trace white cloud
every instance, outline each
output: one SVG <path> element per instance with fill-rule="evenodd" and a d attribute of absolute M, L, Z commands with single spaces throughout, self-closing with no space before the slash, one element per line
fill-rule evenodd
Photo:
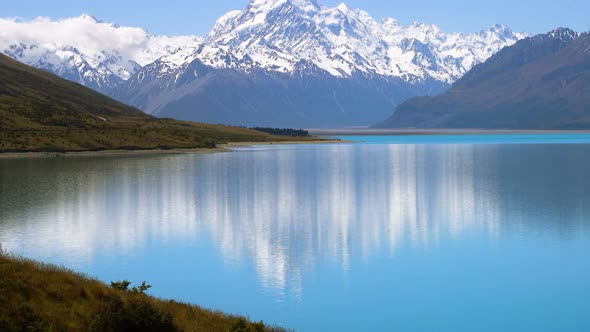
<path fill-rule="evenodd" d="M 77 17 L 55 20 L 45 17 L 41 17 L 28 21 L 17 18 L 0 18 L 0 51 L 7 53 L 10 46 L 23 44 L 27 47 L 17 59 L 30 64 L 36 63 L 40 58 L 55 58 L 55 53 L 62 52 L 62 58 L 72 55 L 63 49 L 75 48 L 85 60 L 93 66 L 99 64 L 107 56 L 121 56 L 118 65 L 128 70 L 133 69 L 132 61 L 142 66 L 152 62 L 179 49 L 198 44 L 199 37 L 193 36 L 153 36 L 141 28 L 119 26 L 115 24 L 101 22 L 88 15 Z M 125 78 L 125 74 L 120 74 Z"/>

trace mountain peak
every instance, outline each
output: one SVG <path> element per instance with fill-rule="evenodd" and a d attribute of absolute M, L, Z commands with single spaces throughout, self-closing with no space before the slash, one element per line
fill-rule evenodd
<path fill-rule="evenodd" d="M 289 4 L 302 10 L 305 12 L 316 11 L 321 9 L 321 5 L 319 4 L 317 0 L 251 0 L 247 8 L 256 9 L 260 11 L 269 11 L 285 4 Z"/>
<path fill-rule="evenodd" d="M 568 28 L 559 27 L 549 32 L 548 35 L 549 36 L 553 38 L 559 39 L 565 42 L 569 42 L 575 39 L 580 35 L 576 32 Z"/>
<path fill-rule="evenodd" d="M 512 31 L 507 25 L 501 24 L 495 24 L 488 30 L 490 31 L 502 34 L 506 32 L 512 32 Z"/>
<path fill-rule="evenodd" d="M 347 4 L 343 2 L 342 4 L 341 2 L 341 4 L 337 6 L 337 9 L 344 13 L 347 13 L 350 9 Z"/>
<path fill-rule="evenodd" d="M 100 23 L 100 21 L 95 17 L 86 13 L 84 13 L 80 15 L 79 18 L 85 20 L 90 21 L 94 23 Z"/>
<path fill-rule="evenodd" d="M 348 77 L 354 73 L 377 74 L 389 77 L 400 77 L 404 80 L 414 82 L 432 79 L 447 83 L 453 82 L 473 66 L 484 61 L 504 46 L 510 45 L 526 36 L 514 33 L 507 26 L 497 25 L 478 34 L 446 34 L 436 26 L 418 22 L 410 26 L 403 26 L 394 19 L 376 20 L 364 11 L 352 8 L 343 3 L 334 8 L 321 5 L 319 0 L 252 0 L 242 12 L 231 12 L 222 17 L 205 39 L 204 45 L 197 57 L 206 64 L 215 67 L 230 66 L 222 54 L 230 53 L 245 61 L 232 62 L 231 66 L 250 68 L 251 65 L 278 72 L 292 72 L 299 60 L 305 60 L 336 77 Z M 391 56 L 400 52 L 406 52 L 404 57 Z M 409 45 L 406 40 L 416 40 Z M 256 59 L 250 65 L 249 59 Z"/>
<path fill-rule="evenodd" d="M 495 24 L 487 30 L 482 31 L 481 34 L 485 35 L 490 34 L 496 35 L 500 37 L 501 38 L 511 38 L 514 36 L 514 32 L 507 25 L 501 24 Z"/>

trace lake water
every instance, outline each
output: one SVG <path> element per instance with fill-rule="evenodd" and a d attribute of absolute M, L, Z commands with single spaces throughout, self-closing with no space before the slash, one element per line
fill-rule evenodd
<path fill-rule="evenodd" d="M 551 135 L 495 136 L 348 137 L 365 143 L 302 145 L 271 145 L 237 149 L 233 153 L 0 160 L 0 242 L 3 248 L 29 257 L 70 267 L 108 282 L 123 279 L 153 284 L 152 295 L 185 301 L 304 331 L 590 331 L 590 135 Z"/>

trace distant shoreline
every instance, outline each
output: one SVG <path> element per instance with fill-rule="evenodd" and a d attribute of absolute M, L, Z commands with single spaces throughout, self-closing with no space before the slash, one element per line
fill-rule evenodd
<path fill-rule="evenodd" d="M 332 136 L 347 135 L 368 136 L 372 135 L 379 136 L 413 136 L 436 135 L 485 135 L 530 134 L 590 134 L 590 130 L 525 130 L 503 129 L 401 129 L 347 128 L 340 128 L 336 129 L 307 129 L 312 136 Z"/>
<path fill-rule="evenodd" d="M 55 152 L 40 152 L 36 151 L 28 152 L 6 152 L 0 153 L 0 159 L 27 158 L 49 158 L 72 157 L 97 156 L 113 156 L 136 155 L 170 154 L 192 154 L 226 152 L 223 148 L 200 148 L 186 149 L 176 148 L 174 149 L 149 149 L 127 150 L 109 150 L 87 151 L 77 151 Z"/>
<path fill-rule="evenodd" d="M 79 157 L 108 156 L 150 155 L 165 154 L 205 154 L 231 152 L 232 148 L 259 145 L 271 145 L 306 144 L 329 143 L 343 143 L 339 140 L 323 139 L 312 139 L 314 140 L 289 141 L 232 142 L 220 144 L 214 148 L 183 148 L 161 149 L 154 149 L 116 150 L 78 151 L 54 152 L 42 152 L 36 151 L 24 152 L 0 152 L 0 159 L 35 158 L 56 158 Z"/>
<path fill-rule="evenodd" d="M 326 138 L 325 139 L 319 138 L 310 140 L 294 141 L 273 141 L 251 142 L 232 142 L 224 144 L 220 144 L 218 148 L 231 150 L 231 148 L 240 147 L 244 147 L 258 145 L 295 145 L 318 144 L 335 144 L 348 142 L 343 140 Z"/>

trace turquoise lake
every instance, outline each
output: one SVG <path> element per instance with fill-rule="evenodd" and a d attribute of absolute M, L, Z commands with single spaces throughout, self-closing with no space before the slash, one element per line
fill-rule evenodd
<path fill-rule="evenodd" d="M 590 134 L 557 135 L 373 136 L 346 136 L 347 144 L 269 145 L 240 148 L 231 153 L 81 157 L 42 159 L 0 159 L 0 243 L 5 250 L 68 267 L 108 282 L 125 279 L 154 285 L 149 294 L 196 304 L 303 331 L 590 331 Z"/>

